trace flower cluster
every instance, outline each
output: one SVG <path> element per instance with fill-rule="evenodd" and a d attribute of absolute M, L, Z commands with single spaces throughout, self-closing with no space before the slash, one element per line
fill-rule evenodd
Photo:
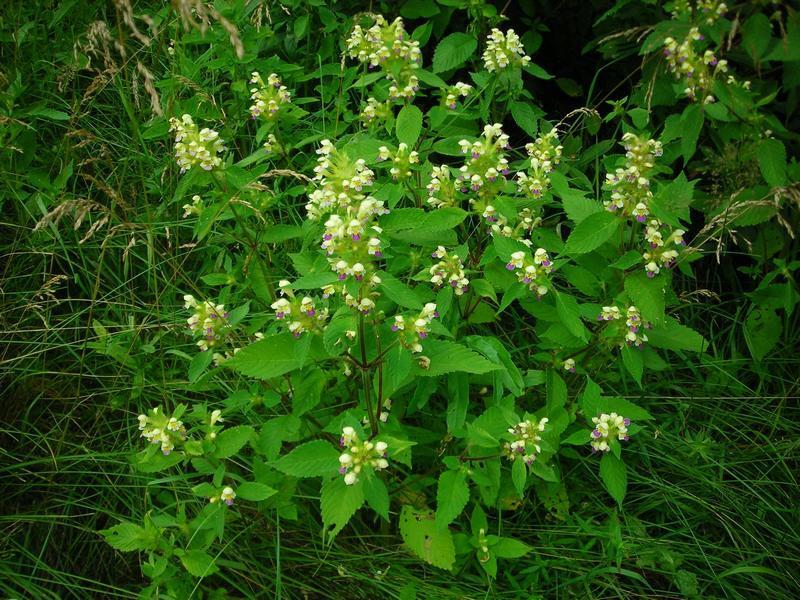
<path fill-rule="evenodd" d="M 542 218 L 534 214 L 534 210 L 528 207 L 523 208 L 517 212 L 516 219 L 516 223 L 513 227 L 506 216 L 498 212 L 492 204 L 487 204 L 482 215 L 489 225 L 489 235 L 499 235 L 517 240 L 529 247 L 533 246 L 533 242 L 525 236 L 542 223 Z"/>
<path fill-rule="evenodd" d="M 590 435 L 590 441 L 593 453 L 600 452 L 608 452 L 610 449 L 609 440 L 629 441 L 628 428 L 631 423 L 630 419 L 621 416 L 614 412 L 610 414 L 603 413 L 598 417 L 593 417 L 591 421 L 595 424 L 595 428 Z"/>
<path fill-rule="evenodd" d="M 363 471 L 364 467 L 368 467 L 376 471 L 384 469 L 388 467 L 386 456 L 388 445 L 382 441 L 375 442 L 367 441 L 361 442 L 353 427 L 345 426 L 342 431 L 340 439 L 340 446 L 345 450 L 339 457 L 340 466 L 339 471 L 344 476 L 344 480 L 347 485 L 353 485 L 359 481 L 359 476 Z"/>
<path fill-rule="evenodd" d="M 684 80 L 686 85 L 684 92 L 687 97 L 693 100 L 697 98 L 699 94 L 704 103 L 714 102 L 715 98 L 708 92 L 715 77 L 728 71 L 727 60 L 719 60 L 709 48 L 704 51 L 698 47 L 698 43 L 703 41 L 704 37 L 697 27 L 692 27 L 687 37 L 680 42 L 671 37 L 667 37 L 664 41 L 664 49 L 663 53 L 666 58 L 669 70 L 673 73 L 678 80 Z"/>
<path fill-rule="evenodd" d="M 219 154 L 225 150 L 224 142 L 216 131 L 206 128 L 199 130 L 190 115 L 184 114 L 180 120 L 174 117 L 170 118 L 170 132 L 175 132 L 175 155 L 177 163 L 182 173 L 186 172 L 196 165 L 207 171 L 213 170 L 223 164 Z"/>
<path fill-rule="evenodd" d="M 422 56 L 418 41 L 411 40 L 404 28 L 403 20 L 399 17 L 389 24 L 382 15 L 374 15 L 374 24 L 366 30 L 356 24 L 346 44 L 346 48 L 350 57 L 368 65 L 370 70 L 380 67 L 390 82 L 389 95 L 391 100 L 413 98 L 418 88 L 418 79 L 414 72 L 420 67 Z"/>
<path fill-rule="evenodd" d="M 565 372 L 574 373 L 576 372 L 576 363 L 574 359 L 568 358 L 562 362 L 562 367 Z"/>
<path fill-rule="evenodd" d="M 230 486 L 225 486 L 218 495 L 211 496 L 209 499 L 209 503 L 215 503 L 219 501 L 224 503 L 228 506 L 232 506 L 236 497 L 235 491 Z"/>
<path fill-rule="evenodd" d="M 198 217 L 204 207 L 201 196 L 197 195 L 193 195 L 191 204 L 187 204 L 183 205 L 184 211 L 182 217 L 186 218 L 193 215 Z"/>
<path fill-rule="evenodd" d="M 442 106 L 453 111 L 457 105 L 457 101 L 459 97 L 467 97 L 473 88 L 471 85 L 461 82 L 457 82 L 456 84 L 447 88 L 443 88 L 441 91 L 442 99 Z"/>
<path fill-rule="evenodd" d="M 531 61 L 530 57 L 526 55 L 519 38 L 512 28 L 505 33 L 494 27 L 488 37 L 486 48 L 482 56 L 486 70 L 490 72 L 499 71 L 511 67 L 524 67 Z"/>
<path fill-rule="evenodd" d="M 263 146 L 264 150 L 268 153 L 272 153 L 280 148 L 280 146 L 274 134 L 271 133 L 267 135 L 267 139 Z"/>
<path fill-rule="evenodd" d="M 703 20 L 708 25 L 712 25 L 718 20 L 725 15 L 728 10 L 727 4 L 718 0 L 696 0 L 696 15 Z M 673 3 L 673 7 L 671 12 L 674 19 L 683 19 L 692 17 L 692 8 L 690 0 L 677 0 Z"/>
<path fill-rule="evenodd" d="M 456 191 L 455 183 L 452 181 L 449 167 L 445 165 L 432 167 L 431 178 L 429 183 L 426 188 L 429 196 L 427 201 L 429 205 L 435 208 L 454 206 L 457 204 Z"/>
<path fill-rule="evenodd" d="M 662 155 L 662 147 L 660 142 L 630 133 L 625 133 L 622 139 L 622 144 L 626 152 L 624 167 L 617 168 L 614 173 L 606 173 L 606 184 L 611 193 L 611 199 L 603 202 L 606 210 L 635 218 L 639 223 L 644 223 L 649 215 L 649 205 L 653 195 L 650 189 L 650 182 L 647 176 L 655 164 L 655 158 Z"/>
<path fill-rule="evenodd" d="M 562 147 L 559 143 L 556 128 L 536 139 L 534 143 L 528 143 L 525 147 L 530 159 L 530 167 L 528 173 L 522 172 L 517 173 L 517 184 L 519 192 L 527 194 L 536 199 L 540 198 L 550 187 L 550 180 L 549 175 L 555 166 L 559 164 L 562 153 Z"/>
<path fill-rule="evenodd" d="M 409 151 L 407 144 L 401 142 L 396 151 L 392 151 L 386 146 L 381 146 L 379 149 L 378 161 L 391 161 L 392 166 L 390 169 L 391 176 L 394 181 L 403 180 L 411 176 L 410 164 L 419 164 L 419 154 L 415 151 Z"/>
<path fill-rule="evenodd" d="M 281 105 L 291 102 L 291 95 L 287 88 L 283 85 L 278 77 L 275 73 L 271 73 L 268 77 L 266 85 L 258 72 L 253 72 L 249 83 L 255 85 L 250 89 L 251 95 L 250 99 L 253 103 L 249 109 L 252 118 L 257 119 L 260 115 L 268 119 L 273 119 L 280 109 Z"/>
<path fill-rule="evenodd" d="M 360 119 L 366 127 L 376 121 L 385 121 L 392 113 L 391 106 L 391 102 L 387 100 L 383 102 L 380 102 L 373 97 L 369 97 L 366 104 L 360 114 Z"/>
<path fill-rule="evenodd" d="M 394 322 L 391 327 L 392 331 L 398 333 L 400 344 L 404 347 L 409 349 L 414 353 L 422 352 L 423 348 L 421 342 L 428 336 L 430 324 L 434 318 L 438 317 L 436 304 L 432 303 L 427 303 L 416 317 L 406 317 L 402 315 L 395 315 Z"/>
<path fill-rule="evenodd" d="M 352 276 L 359 282 L 364 279 L 374 283 L 375 274 L 372 259 L 382 257 L 381 229 L 377 224 L 377 218 L 388 212 L 383 202 L 365 194 L 365 189 L 373 185 L 374 175 L 363 159 L 351 160 L 346 154 L 335 149 L 329 140 L 322 140 L 319 155 L 314 180 L 320 186 L 309 195 L 309 202 L 306 207 L 310 219 L 317 219 L 328 213 L 332 213 L 326 221 L 321 247 L 326 252 L 331 267 L 337 274 L 341 282 Z"/>
<path fill-rule="evenodd" d="M 296 297 L 290 286 L 290 282 L 282 279 L 279 283 L 279 293 L 281 297 L 270 305 L 275 312 L 276 320 L 286 321 L 288 330 L 298 339 L 304 332 L 319 330 L 323 327 L 328 315 L 328 308 L 318 308 L 315 304 L 315 300 L 309 296 Z"/>
<path fill-rule="evenodd" d="M 150 410 L 148 415 L 142 414 L 138 415 L 139 427 L 142 437 L 146 438 L 151 444 L 160 444 L 163 454 L 167 455 L 174 449 L 176 445 L 184 442 L 187 438 L 186 429 L 182 422 L 174 416 L 168 417 L 157 407 Z"/>
<path fill-rule="evenodd" d="M 208 301 L 199 302 L 191 295 L 186 294 L 184 298 L 184 308 L 194 310 L 194 314 L 187 319 L 187 324 L 195 337 L 199 337 L 197 345 L 203 352 L 227 340 L 231 327 L 228 321 L 229 313 L 225 311 L 224 305 L 216 305 Z"/>
<path fill-rule="evenodd" d="M 446 250 L 443 246 L 438 246 L 436 251 L 432 252 L 432 257 L 440 260 L 429 269 L 431 277 L 430 281 L 434 286 L 438 287 L 442 286 L 446 283 L 452 287 L 456 295 L 463 295 L 468 289 L 469 281 L 465 275 L 461 259 L 455 254 L 448 254 Z"/>
<path fill-rule="evenodd" d="M 545 427 L 549 420 L 548 418 L 543 418 L 534 424 L 531 420 L 526 420 L 519 423 L 514 427 L 508 429 L 508 433 L 513 436 L 513 440 L 504 444 L 504 452 L 507 458 L 512 461 L 521 458 L 526 464 L 530 465 L 535 461 L 537 454 L 541 454 L 541 448 L 539 444 L 541 437 L 540 433 L 544 431 Z"/>
<path fill-rule="evenodd" d="M 673 265 L 679 254 L 678 248 L 686 245 L 684 238 L 685 231 L 681 229 L 676 229 L 668 233 L 663 223 L 656 219 L 651 219 L 647 225 L 644 236 L 649 249 L 642 254 L 645 264 L 645 270 L 648 277 L 653 278 L 664 268 L 669 268 Z"/>
<path fill-rule="evenodd" d="M 458 178 L 462 192 L 472 191 L 477 192 L 489 184 L 497 183 L 502 184 L 505 180 L 505 175 L 509 174 L 508 162 L 502 151 L 509 148 L 509 136 L 503 133 L 501 123 L 486 124 L 481 138 L 474 142 L 463 139 L 458 142 L 462 153 L 467 156 L 465 164 L 461 167 Z"/>
<path fill-rule="evenodd" d="M 536 250 L 532 259 L 526 252 L 522 251 L 514 252 L 505 267 L 510 271 L 515 271 L 519 282 L 525 285 L 540 298 L 548 293 L 550 285 L 548 276 L 552 269 L 552 265 L 549 255 L 542 247 Z"/>
<path fill-rule="evenodd" d="M 630 306 L 626 309 L 624 327 L 622 321 L 623 315 L 620 309 L 616 306 L 604 306 L 596 319 L 601 322 L 609 322 L 613 324 L 614 328 L 611 332 L 611 337 L 618 340 L 620 346 L 628 345 L 634 347 L 640 347 L 649 340 L 647 336 L 642 330 L 642 328 L 650 328 L 652 325 L 642 320 L 638 307 Z"/>

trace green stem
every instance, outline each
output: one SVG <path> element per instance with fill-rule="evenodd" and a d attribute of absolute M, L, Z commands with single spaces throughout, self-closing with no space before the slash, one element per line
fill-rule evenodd
<path fill-rule="evenodd" d="M 378 425 L 371 397 L 371 392 L 370 367 L 367 362 L 367 358 L 365 338 L 366 332 L 366 325 L 364 315 L 360 313 L 358 322 L 359 334 L 359 341 L 361 356 L 361 363 L 362 387 L 370 425 L 371 433 L 370 438 L 374 438 L 378 433 Z"/>

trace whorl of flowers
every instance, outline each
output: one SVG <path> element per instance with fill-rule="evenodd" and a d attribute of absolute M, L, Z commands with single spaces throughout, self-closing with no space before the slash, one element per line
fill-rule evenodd
<path fill-rule="evenodd" d="M 535 460 L 537 455 L 541 453 L 541 448 L 539 444 L 541 437 L 540 433 L 544 431 L 549 418 L 543 418 L 536 423 L 529 420 L 522 421 L 515 426 L 507 430 L 513 437 L 513 441 L 504 443 L 504 453 L 508 460 L 514 461 L 521 458 L 528 465 L 532 464 Z"/>
<path fill-rule="evenodd" d="M 352 427 L 347 426 L 342 429 L 342 434 L 339 442 L 344 452 L 339 456 L 340 467 L 338 472 L 344 476 L 345 485 L 353 485 L 359 481 L 359 475 L 363 472 L 365 467 L 377 471 L 382 470 L 388 467 L 388 461 L 386 457 L 388 446 L 386 442 L 361 441 L 356 432 Z"/>
<path fill-rule="evenodd" d="M 186 218 L 190 216 L 199 216 L 204 206 L 200 195 L 193 195 L 191 204 L 184 204 L 183 209 L 184 211 L 182 217 Z"/>
<path fill-rule="evenodd" d="M 451 179 L 451 175 L 449 167 L 445 165 L 437 166 L 433 165 L 432 169 L 430 181 L 426 188 L 429 196 L 427 201 L 430 206 L 436 208 L 455 206 L 457 205 L 456 190 L 455 182 Z"/>
<path fill-rule="evenodd" d="M 521 251 L 514 252 L 505 267 L 510 271 L 515 271 L 519 282 L 526 286 L 540 298 L 549 292 L 550 282 L 548 276 L 552 269 L 552 264 L 549 255 L 543 248 L 538 248 L 534 254 L 532 259 L 528 253 Z"/>
<path fill-rule="evenodd" d="M 702 19 L 707 25 L 712 25 L 728 11 L 727 4 L 718 0 L 697 0 L 695 6 L 696 16 L 698 20 Z M 673 3 L 672 14 L 673 18 L 678 19 L 687 18 L 692 18 L 692 8 L 690 0 L 677 0 Z"/>
<path fill-rule="evenodd" d="M 394 181 L 403 180 L 411 176 L 410 164 L 419 164 L 419 154 L 415 151 L 409 151 L 407 144 L 401 142 L 396 151 L 392 151 L 386 146 L 381 146 L 379 149 L 378 161 L 391 161 L 390 175 Z"/>
<path fill-rule="evenodd" d="M 484 65 L 487 71 L 492 72 L 501 70 L 511 67 L 524 67 L 531 61 L 530 57 L 525 54 L 524 49 L 519 38 L 516 34 L 513 29 L 509 29 L 505 34 L 497 28 L 493 28 L 488 37 L 486 47 L 482 57 L 484 61 Z"/>
<path fill-rule="evenodd" d="M 617 168 L 614 173 L 606 173 L 606 186 L 611 192 L 611 199 L 603 202 L 606 210 L 626 216 L 633 216 L 639 223 L 644 223 L 649 215 L 649 205 L 653 195 L 650 189 L 650 182 L 647 176 L 655 164 L 655 159 L 662 155 L 662 146 L 660 142 L 630 133 L 625 133 L 621 142 L 626 152 L 624 167 Z"/>
<path fill-rule="evenodd" d="M 250 89 L 251 95 L 250 99 L 253 103 L 249 109 L 253 119 L 263 116 L 268 119 L 273 119 L 278 112 L 281 106 L 291 101 L 291 95 L 287 88 L 283 85 L 278 77 L 275 73 L 271 73 L 268 77 L 266 85 L 258 72 L 253 72 L 249 83 L 255 85 Z"/>
<path fill-rule="evenodd" d="M 199 130 L 190 115 L 184 114 L 180 120 L 174 117 L 170 118 L 170 132 L 175 132 L 175 155 L 177 163 L 182 173 L 186 172 L 196 165 L 207 171 L 213 170 L 223 164 L 219 154 L 225 150 L 224 142 L 216 131 L 206 128 Z"/>
<path fill-rule="evenodd" d="M 187 319 L 187 323 L 193 335 L 200 338 L 196 342 L 201 351 L 205 351 L 227 340 L 231 327 L 228 321 L 229 314 L 221 304 L 216 305 L 209 301 L 198 302 L 193 296 L 188 294 L 183 296 L 185 308 L 193 310 L 193 314 Z"/>
<path fill-rule="evenodd" d="M 369 97 L 366 104 L 360 114 L 360 119 L 366 127 L 374 122 L 380 122 L 384 121 L 392 114 L 391 103 L 389 100 L 382 102 L 380 102 L 373 97 Z"/>
<path fill-rule="evenodd" d="M 533 242 L 525 236 L 530 234 L 531 231 L 542 223 L 541 217 L 534 214 L 534 211 L 530 208 L 526 207 L 517 212 L 515 225 L 514 223 L 513 227 L 508 218 L 502 214 L 498 212 L 492 204 L 487 204 L 482 215 L 489 225 L 489 235 L 499 235 L 517 240 L 529 247 L 533 246 Z"/>
<path fill-rule="evenodd" d="M 626 345 L 633 347 L 641 347 L 648 339 L 647 335 L 641 330 L 644 328 L 650 328 L 651 324 L 642 320 L 640 313 L 637 307 L 633 306 L 629 306 L 623 315 L 622 311 L 616 306 L 604 306 L 596 319 L 601 322 L 608 322 L 612 328 L 610 337 L 617 340 L 620 346 Z M 625 318 L 624 324 L 621 320 Z"/>
<path fill-rule="evenodd" d="M 457 106 L 457 101 L 459 97 L 467 97 L 473 88 L 471 85 L 461 82 L 457 82 L 456 84 L 447 88 L 443 88 L 441 91 L 442 99 L 442 106 L 453 111 Z"/>
<path fill-rule="evenodd" d="M 608 452 L 610 449 L 609 440 L 627 441 L 630 439 L 628 433 L 628 428 L 631 424 L 631 420 L 623 417 L 614 412 L 610 414 L 603 413 L 598 417 L 593 417 L 591 421 L 595 424 L 595 428 L 590 435 L 590 442 L 593 453 L 600 452 Z"/>
<path fill-rule="evenodd" d="M 487 124 L 484 128 L 482 137 L 474 142 L 463 139 L 459 141 L 461 152 L 467 157 L 465 164 L 461 167 L 458 178 L 460 186 L 462 192 L 478 192 L 485 186 L 497 182 L 501 183 L 505 181 L 505 175 L 509 174 L 508 162 L 502 151 L 509 148 L 509 136 L 503 133 L 501 123 Z"/>
<path fill-rule="evenodd" d="M 381 201 L 366 195 L 366 188 L 373 186 L 374 174 L 362 159 L 352 160 L 343 152 L 337 151 L 329 140 L 323 140 L 317 152 L 319 156 L 313 180 L 320 186 L 310 194 L 306 208 L 310 219 L 318 219 L 329 213 L 320 247 L 326 252 L 331 267 L 343 282 L 351 276 L 360 281 L 366 277 L 369 281 L 374 275 L 373 259 L 382 257 L 381 229 L 377 224 L 377 217 L 388 212 Z"/>
<path fill-rule="evenodd" d="M 281 297 L 271 304 L 271 308 L 275 311 L 275 318 L 285 322 L 288 330 L 298 339 L 305 331 L 318 331 L 322 329 L 328 316 L 328 309 L 324 307 L 320 308 L 316 306 L 314 299 L 310 296 L 296 297 L 287 280 L 280 280 L 279 285 L 279 293 Z"/>
<path fill-rule="evenodd" d="M 562 147 L 559 143 L 556 129 L 554 127 L 550 132 L 536 139 L 535 142 L 526 144 L 525 148 L 530 158 L 530 167 L 527 173 L 521 172 L 517 173 L 517 181 L 518 191 L 537 199 L 550 188 L 550 180 L 549 175 L 555 166 L 559 164 L 562 154 Z"/>
<path fill-rule="evenodd" d="M 658 219 L 650 219 L 643 234 L 649 249 L 642 254 L 645 264 L 646 275 L 651 278 L 657 275 L 664 268 L 671 268 L 679 255 L 679 249 L 687 244 L 683 237 L 686 232 L 681 229 L 676 229 L 667 234 L 667 229 Z"/>
<path fill-rule="evenodd" d="M 143 437 L 153 444 L 160 444 L 163 454 L 167 455 L 174 449 L 176 445 L 184 442 L 187 438 L 186 429 L 182 422 L 173 416 L 169 417 L 157 407 L 150 410 L 148 414 L 140 414 L 138 418 L 141 437 Z"/>
<path fill-rule="evenodd" d="M 402 346 L 409 349 L 414 353 L 423 352 L 422 342 L 428 335 L 430 330 L 429 327 L 433 319 L 438 317 L 437 307 L 435 303 L 427 303 L 416 317 L 408 317 L 401 315 L 395 315 L 391 329 L 398 334 L 399 341 Z"/>
<path fill-rule="evenodd" d="M 469 281 L 465 274 L 461 260 L 456 254 L 448 254 L 446 250 L 443 246 L 438 246 L 436 251 L 432 252 L 432 257 L 440 260 L 428 270 L 431 276 L 430 281 L 436 288 L 446 285 L 452 287 L 456 295 L 460 296 L 468 291 Z"/>
<path fill-rule="evenodd" d="M 705 103 L 715 102 L 715 98 L 709 93 L 713 79 L 719 75 L 728 72 L 727 61 L 718 59 L 710 49 L 703 50 L 698 44 L 705 39 L 697 27 L 692 27 L 687 37 L 680 42 L 671 37 L 665 38 L 663 53 L 667 61 L 668 68 L 674 75 L 676 79 L 684 82 L 685 86 L 684 92 L 687 97 L 693 100 L 699 97 Z"/>
<path fill-rule="evenodd" d="M 413 98 L 418 88 L 418 79 L 414 73 L 420 66 L 422 57 L 418 42 L 410 39 L 404 28 L 403 20 L 399 17 L 389 24 L 382 15 L 373 15 L 374 23 L 370 28 L 364 29 L 357 23 L 346 43 L 346 49 L 350 57 L 368 65 L 370 70 L 380 67 L 390 82 L 389 95 L 392 100 Z"/>

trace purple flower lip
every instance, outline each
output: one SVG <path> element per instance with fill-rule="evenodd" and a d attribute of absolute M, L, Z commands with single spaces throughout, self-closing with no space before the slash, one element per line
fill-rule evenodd
<path fill-rule="evenodd" d="M 596 429 L 592 431 L 591 435 L 595 438 L 600 438 L 602 434 L 601 433 L 599 430 Z"/>
<path fill-rule="evenodd" d="M 353 241 L 360 241 L 360 235 L 358 234 L 352 234 L 351 237 Z"/>
<path fill-rule="evenodd" d="M 322 240 L 329 241 L 331 240 L 333 236 L 331 234 L 325 233 Z"/>
<path fill-rule="evenodd" d="M 313 309 L 306 311 L 307 316 L 312 317 L 315 315 L 315 310 Z"/>
<path fill-rule="evenodd" d="M 234 502 L 232 499 L 229 499 L 225 500 L 226 505 L 230 507 L 231 506 L 233 506 Z"/>
<path fill-rule="evenodd" d="M 473 159 L 477 159 L 481 157 L 480 153 L 476 152 L 472 152 L 471 155 L 471 156 Z"/>
<path fill-rule="evenodd" d="M 338 469 L 338 470 L 340 474 L 345 475 L 347 472 L 347 468 L 343 466 Z"/>
<path fill-rule="evenodd" d="M 646 221 L 646 217 L 644 215 L 640 215 L 636 217 L 636 218 L 638 222 L 643 223 Z"/>
<path fill-rule="evenodd" d="M 276 318 L 279 319 L 283 319 L 285 315 L 285 313 L 281 311 L 277 311 L 279 312 L 276 312 Z"/>
<path fill-rule="evenodd" d="M 297 331 L 299 332 L 294 332 L 293 335 L 296 339 L 299 339 L 301 336 L 301 332 Z"/>
<path fill-rule="evenodd" d="M 347 277 L 348 276 L 344 273 L 342 273 L 338 275 L 338 279 L 341 281 L 345 280 Z"/>
<path fill-rule="evenodd" d="M 391 328 L 391 330 L 395 332 L 399 330 L 399 327 L 396 325 L 392 325 Z"/>
<path fill-rule="evenodd" d="M 631 420 L 628 418 L 625 418 L 623 421 L 623 422 L 626 427 L 631 425 Z"/>
<path fill-rule="evenodd" d="M 506 269 L 510 271 L 512 271 L 515 269 L 515 265 L 511 263 L 509 263 L 506 265 Z"/>
<path fill-rule="evenodd" d="M 647 277 L 653 279 L 655 275 L 655 273 L 648 271 L 647 273 Z"/>
<path fill-rule="evenodd" d="M 552 264 L 551 263 L 549 260 L 546 260 L 542 261 L 542 266 L 547 267 L 548 267 Z"/>
<path fill-rule="evenodd" d="M 418 334 L 420 339 L 424 339 L 427 338 L 427 333 L 425 332 L 419 332 L 419 334 Z"/>

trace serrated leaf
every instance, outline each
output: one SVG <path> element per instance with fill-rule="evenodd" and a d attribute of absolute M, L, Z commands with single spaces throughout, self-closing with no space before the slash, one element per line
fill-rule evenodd
<path fill-rule="evenodd" d="M 533 138 L 538 134 L 538 119 L 545 114 L 541 109 L 531 102 L 515 101 L 511 103 L 511 113 L 512 117 L 519 127 L 529 136 Z"/>
<path fill-rule="evenodd" d="M 280 376 L 293 370 L 302 367 L 308 354 L 311 340 L 311 335 L 304 335 L 298 340 L 290 333 L 286 332 L 265 337 L 264 339 L 244 347 L 230 359 L 225 361 L 224 365 L 244 375 L 261 379 L 269 379 Z"/>
<path fill-rule="evenodd" d="M 576 255 L 590 252 L 600 246 L 612 237 L 619 227 L 619 221 L 615 215 L 607 211 L 602 211 L 588 216 L 575 227 L 568 238 L 563 252 L 568 255 Z"/>
<path fill-rule="evenodd" d="M 323 440 L 314 440 L 297 446 L 290 453 L 280 458 L 274 465 L 276 469 L 286 474 L 302 478 L 322 476 L 335 474 L 339 466 L 338 458 L 339 454 L 331 444 Z"/>
<path fill-rule="evenodd" d="M 690 103 L 681 115 L 681 134 L 680 138 L 682 155 L 686 164 L 695 153 L 698 140 L 704 121 L 704 115 L 702 105 L 695 103 Z"/>
<path fill-rule="evenodd" d="M 214 562 L 214 560 L 209 554 L 202 550 L 197 549 L 185 552 L 180 558 L 184 567 L 189 574 L 198 577 L 204 577 L 217 572 L 218 568 Z"/>
<path fill-rule="evenodd" d="M 388 490 L 385 484 L 377 475 L 363 479 L 364 496 L 368 505 L 380 516 L 386 521 L 389 522 L 389 514 L 390 502 Z"/>
<path fill-rule="evenodd" d="M 437 490 L 437 499 L 436 524 L 439 529 L 445 528 L 456 518 L 460 515 L 469 500 L 469 488 L 466 479 L 466 473 L 460 470 L 449 470 L 442 473 L 439 478 Z"/>
<path fill-rule="evenodd" d="M 452 535 L 449 529 L 440 530 L 436 525 L 434 513 L 429 510 L 419 511 L 408 505 L 404 505 L 401 512 L 399 527 L 404 541 L 411 551 L 425 561 L 434 566 L 447 570 L 452 569 L 455 559 L 455 548 Z"/>
<path fill-rule="evenodd" d="M 323 523 L 323 538 L 328 537 L 328 542 L 332 542 L 335 537 L 344 527 L 365 501 L 362 482 L 351 485 L 346 484 L 343 477 L 339 476 L 325 482 L 322 487 L 320 500 Z"/>
<path fill-rule="evenodd" d="M 782 322 L 779 316 L 771 309 L 760 307 L 752 310 L 748 315 L 745 321 L 744 328 L 745 340 L 753 359 L 760 362 L 776 345 L 782 332 Z"/>
<path fill-rule="evenodd" d="M 695 181 L 689 182 L 682 171 L 675 180 L 666 185 L 660 187 L 650 203 L 650 209 L 655 216 L 662 221 L 676 227 L 680 226 L 680 221 L 689 222 L 690 218 L 689 208 L 693 200 Z"/>
<path fill-rule="evenodd" d="M 217 458 L 227 458 L 236 454 L 247 443 L 254 432 L 253 428 L 249 426 L 244 425 L 225 429 L 218 433 L 214 441 L 215 447 L 214 456 Z"/>
<path fill-rule="evenodd" d="M 566 213 L 569 219 L 578 224 L 584 220 L 590 215 L 604 211 L 602 204 L 593 199 L 585 197 L 576 191 L 571 190 L 560 196 Z"/>
<path fill-rule="evenodd" d="M 503 367 L 493 363 L 481 355 L 457 343 L 441 340 L 425 340 L 423 354 L 430 359 L 430 367 L 426 369 L 418 368 L 418 375 L 430 377 L 438 376 L 446 373 L 457 372 L 480 374 L 502 369 Z"/>
<path fill-rule="evenodd" d="M 399 142 L 407 144 L 410 150 L 414 148 L 422 130 L 422 125 L 423 115 L 419 108 L 413 105 L 409 104 L 403 107 L 398 114 L 396 121 L 396 135 Z"/>
<path fill-rule="evenodd" d="M 263 501 L 277 493 L 278 491 L 264 484 L 256 482 L 245 482 L 240 484 L 239 484 L 235 491 L 238 498 L 249 501 Z"/>
<path fill-rule="evenodd" d="M 641 349 L 633 347 L 629 345 L 625 345 L 622 349 L 621 352 L 623 363 L 629 373 L 640 386 L 643 373 L 643 361 Z"/>
<path fill-rule="evenodd" d="M 685 350 L 695 352 L 701 352 L 708 347 L 708 343 L 699 333 L 692 329 L 679 323 L 670 317 L 667 317 L 663 325 L 654 327 L 653 329 L 647 332 L 649 342 L 653 347 L 674 350 Z"/>
<path fill-rule="evenodd" d="M 665 309 L 664 280 L 663 276 L 648 278 L 644 272 L 640 271 L 625 276 L 624 287 L 633 304 L 639 309 L 643 320 L 656 325 L 663 323 Z"/>
<path fill-rule="evenodd" d="M 381 282 L 380 286 L 388 298 L 400 306 L 406 308 L 417 310 L 421 310 L 423 306 L 422 303 L 411 288 L 390 274 L 382 271 L 379 275 Z"/>
<path fill-rule="evenodd" d="M 499 558 L 504 558 L 508 559 L 519 558 L 530 552 L 532 548 L 526 544 L 516 539 L 513 538 L 501 537 L 497 543 L 491 546 L 490 550 Z"/>
<path fill-rule="evenodd" d="M 587 332 L 580 318 L 581 315 L 577 300 L 572 296 L 563 292 L 556 292 L 555 296 L 557 313 L 561 322 L 572 335 L 584 341 L 587 341 Z"/>
<path fill-rule="evenodd" d="M 769 138 L 762 141 L 758 148 L 757 157 L 760 170 L 765 181 L 773 187 L 786 185 L 786 150 L 784 144 L 779 140 L 773 138 Z"/>
<path fill-rule="evenodd" d="M 600 462 L 600 476 L 603 483 L 609 493 L 617 502 L 621 508 L 627 488 L 627 475 L 625 463 L 610 452 L 605 452 Z"/>
<path fill-rule="evenodd" d="M 446 230 L 451 230 L 462 222 L 469 213 L 457 207 L 447 207 L 432 211 L 425 211 L 421 209 L 413 208 L 397 209 L 381 218 L 381 226 L 388 232 L 393 232 L 413 229 L 415 233 L 423 232 L 427 233 Z"/>
<path fill-rule="evenodd" d="M 147 531 L 141 526 L 130 522 L 124 522 L 110 528 L 98 531 L 104 537 L 106 542 L 114 548 L 123 552 L 127 552 L 154 549 L 157 544 L 157 537 L 154 535 L 148 535 Z"/>
<path fill-rule="evenodd" d="M 515 490 L 521 499 L 524 495 L 524 491 L 528 473 L 527 472 L 527 467 L 524 460 L 518 459 L 513 461 L 512 466 L 512 480 Z"/>
<path fill-rule="evenodd" d="M 449 35 L 442 39 L 437 46 L 434 53 L 433 64 L 433 73 L 439 73 L 453 69 L 459 66 L 474 55 L 477 48 L 477 40 L 472 36 L 465 33 L 457 32 Z"/>
<path fill-rule="evenodd" d="M 189 366 L 188 373 L 188 378 L 190 383 L 195 383 L 205 371 L 211 363 L 213 359 L 213 353 L 209 351 L 201 352 L 194 356 Z"/>
<path fill-rule="evenodd" d="M 137 470 L 144 473 L 154 473 L 169 468 L 181 462 L 185 457 L 175 451 L 167 455 L 163 455 L 160 451 L 158 453 L 142 462 L 137 462 L 136 465 Z"/>

